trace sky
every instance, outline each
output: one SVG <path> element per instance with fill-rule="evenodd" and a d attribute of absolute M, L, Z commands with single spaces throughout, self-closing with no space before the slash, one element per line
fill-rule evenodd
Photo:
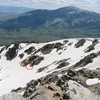
<path fill-rule="evenodd" d="M 100 0 L 0 0 L 0 5 L 15 6 L 29 7 L 39 9 L 55 9 L 67 6 L 75 6 L 80 8 L 89 10 L 93 11 L 98 12 L 100 13 Z"/>

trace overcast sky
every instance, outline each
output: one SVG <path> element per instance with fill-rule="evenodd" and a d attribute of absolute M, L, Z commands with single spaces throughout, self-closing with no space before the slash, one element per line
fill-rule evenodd
<path fill-rule="evenodd" d="M 100 13 L 100 0 L 0 0 L 0 5 L 4 5 L 19 6 L 30 7 L 34 8 L 49 9 L 56 9 L 61 7 L 70 6 L 74 6 L 90 10 L 95 11 Z"/>

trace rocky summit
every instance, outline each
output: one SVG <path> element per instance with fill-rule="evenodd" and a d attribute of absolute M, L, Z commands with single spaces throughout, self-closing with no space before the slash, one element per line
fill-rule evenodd
<path fill-rule="evenodd" d="M 0 100 L 100 100 L 100 39 L 98 38 L 78 38 L 76 39 L 66 39 L 45 43 L 14 43 L 9 45 L 1 46 L 0 49 Z"/>

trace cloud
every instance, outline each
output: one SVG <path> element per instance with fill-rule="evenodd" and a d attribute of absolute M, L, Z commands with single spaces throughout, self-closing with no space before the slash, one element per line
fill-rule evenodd
<path fill-rule="evenodd" d="M 87 9 L 93 11 L 100 12 L 100 0 L 0 0 L 0 4 L 11 5 L 23 6 L 37 8 L 50 9 L 54 9 L 66 6 L 74 6 L 79 7 L 83 9 Z"/>
<path fill-rule="evenodd" d="M 59 4 L 66 3 L 68 1 L 66 0 L 32 0 L 33 3 L 37 3 L 48 4 L 46 3 L 50 4 L 49 3 L 55 4 Z"/>
<path fill-rule="evenodd" d="M 82 8 L 83 9 L 85 9 L 93 11 L 100 12 L 100 0 L 70 0 L 69 3 L 71 5 Z"/>
<path fill-rule="evenodd" d="M 37 0 L 32 0 L 32 3 L 39 3 L 41 1 Z"/>
<path fill-rule="evenodd" d="M 58 0 L 59 3 L 66 3 L 70 0 Z"/>

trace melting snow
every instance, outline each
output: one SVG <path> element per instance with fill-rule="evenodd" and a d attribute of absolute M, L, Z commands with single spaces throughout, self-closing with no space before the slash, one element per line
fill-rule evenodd
<path fill-rule="evenodd" d="M 97 78 L 93 78 L 95 79 L 88 79 L 86 82 L 87 85 L 92 85 L 100 83 L 100 80 Z"/>

